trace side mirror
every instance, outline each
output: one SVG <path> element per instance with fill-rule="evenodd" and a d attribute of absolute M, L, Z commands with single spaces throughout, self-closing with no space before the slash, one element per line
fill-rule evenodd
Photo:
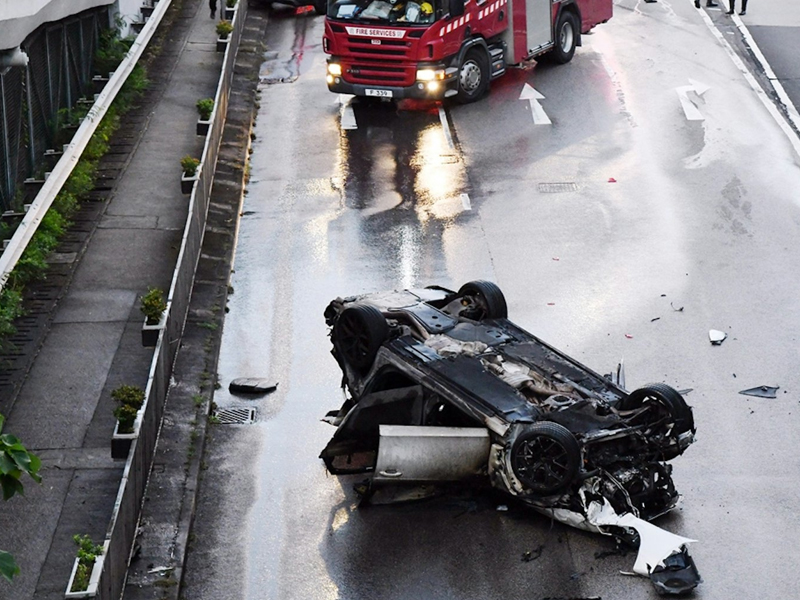
<path fill-rule="evenodd" d="M 450 0 L 450 17 L 458 17 L 463 15 L 465 11 L 465 0 Z"/>

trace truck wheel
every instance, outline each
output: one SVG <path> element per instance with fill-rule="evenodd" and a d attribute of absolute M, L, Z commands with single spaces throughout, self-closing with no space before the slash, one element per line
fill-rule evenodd
<path fill-rule="evenodd" d="M 327 0 L 314 0 L 313 4 L 316 14 L 321 15 L 325 15 L 327 12 Z"/>
<path fill-rule="evenodd" d="M 334 344 L 344 360 L 354 369 L 363 372 L 370 368 L 380 347 L 389 335 L 389 328 L 385 318 L 377 307 L 367 304 L 352 304 L 343 310 L 339 316 L 333 328 L 332 336 Z"/>
<path fill-rule="evenodd" d="M 459 68 L 458 77 L 458 90 L 455 99 L 458 102 L 464 104 L 473 102 L 477 100 L 487 91 L 489 83 L 489 65 L 487 56 L 485 51 L 474 47 L 467 52 Z"/>
<path fill-rule="evenodd" d="M 530 426 L 518 436 L 513 446 L 511 456 L 512 468 L 517 478 L 528 488 L 537 495 L 551 495 L 562 491 L 572 483 L 579 471 L 581 460 L 580 446 L 574 435 L 562 425 L 551 422 L 538 422 Z"/>
<path fill-rule="evenodd" d="M 547 56 L 556 63 L 563 64 L 568 63 L 573 57 L 577 43 L 579 32 L 575 15 L 571 12 L 567 11 L 562 11 L 559 17 L 558 23 L 556 28 L 555 47 Z"/>

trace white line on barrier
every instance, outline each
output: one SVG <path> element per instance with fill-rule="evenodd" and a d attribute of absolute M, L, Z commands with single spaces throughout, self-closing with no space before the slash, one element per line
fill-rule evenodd
<path fill-rule="evenodd" d="M 65 147 L 63 154 L 35 198 L 11 239 L 7 247 L 0 257 L 0 291 L 3 287 L 58 193 L 76 165 L 95 130 L 141 55 L 172 0 L 165 0 L 159 3 L 120 64 L 81 123 L 70 144 Z"/>

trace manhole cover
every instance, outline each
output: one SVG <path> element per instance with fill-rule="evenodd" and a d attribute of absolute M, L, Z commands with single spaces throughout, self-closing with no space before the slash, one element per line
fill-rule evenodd
<path fill-rule="evenodd" d="M 255 420 L 256 410 L 252 408 L 232 408 L 228 409 L 222 409 L 217 411 L 214 416 L 217 418 L 219 424 L 252 424 Z"/>
<path fill-rule="evenodd" d="M 541 193 L 561 193 L 578 191 L 578 184 L 573 182 L 562 182 L 558 183 L 538 183 L 538 191 Z"/>

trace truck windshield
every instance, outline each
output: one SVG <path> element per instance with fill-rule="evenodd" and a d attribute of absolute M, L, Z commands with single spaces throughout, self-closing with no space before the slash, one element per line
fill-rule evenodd
<path fill-rule="evenodd" d="M 426 24 L 433 23 L 436 19 L 436 2 L 432 0 L 336 0 L 328 4 L 328 18 L 361 22 L 371 22 L 406 24 Z"/>

